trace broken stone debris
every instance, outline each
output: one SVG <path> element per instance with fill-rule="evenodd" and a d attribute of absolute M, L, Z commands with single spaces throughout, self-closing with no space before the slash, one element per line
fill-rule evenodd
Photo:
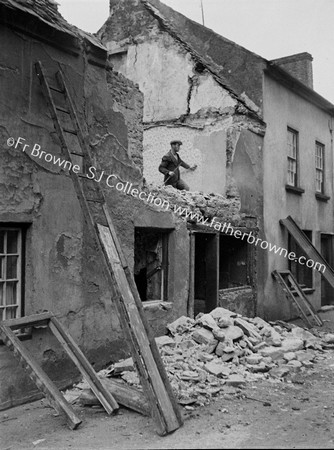
<path fill-rule="evenodd" d="M 288 376 L 293 376 L 298 372 L 303 373 L 316 362 L 317 354 L 331 341 L 333 336 L 326 334 L 319 336 L 294 325 L 282 323 L 269 323 L 258 317 L 254 318 L 243 317 L 224 308 L 215 308 L 210 314 L 199 314 L 195 320 L 183 316 L 167 326 L 170 335 L 155 338 L 164 363 L 174 392 L 180 404 L 185 405 L 203 405 L 208 403 L 213 396 L 220 394 L 224 395 L 229 388 L 241 389 L 247 382 L 251 382 L 266 378 L 270 378 L 278 382 Z M 127 371 L 121 375 L 125 380 Z M 114 376 L 115 372 L 111 370 L 110 375 Z"/>
<path fill-rule="evenodd" d="M 199 314 L 195 320 L 188 317 L 182 316 L 167 326 L 169 334 L 155 338 L 174 392 L 180 405 L 204 405 L 210 402 L 211 398 L 219 394 L 224 395 L 230 394 L 232 390 L 235 396 L 246 383 L 264 379 L 272 379 L 279 382 L 289 376 L 292 382 L 297 373 L 302 374 L 314 365 L 321 352 L 334 342 L 334 335 L 315 330 L 311 332 L 292 324 L 286 324 L 280 321 L 269 323 L 258 317 L 247 318 L 220 307 L 215 309 L 209 314 Z M 134 369 L 132 357 L 112 365 L 107 370 L 100 372 L 100 377 L 119 377 L 128 384 L 141 389 L 139 377 Z"/>

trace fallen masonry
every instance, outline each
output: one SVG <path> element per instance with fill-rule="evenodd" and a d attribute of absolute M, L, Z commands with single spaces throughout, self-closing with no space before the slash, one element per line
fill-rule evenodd
<path fill-rule="evenodd" d="M 317 360 L 321 358 L 325 350 L 334 349 L 334 335 L 316 329 L 306 330 L 295 325 L 282 322 L 267 322 L 260 318 L 247 318 L 220 307 L 215 309 L 209 314 L 200 314 L 194 319 L 183 316 L 167 326 L 168 335 L 155 338 L 174 392 L 180 404 L 189 409 L 209 403 L 211 398 L 218 395 L 229 395 L 234 394 L 247 383 L 263 379 L 269 379 L 276 383 L 296 379 L 296 375 L 302 376 L 312 369 Z M 132 359 L 128 358 L 113 365 L 99 373 L 100 378 L 118 377 L 125 386 L 141 389 Z M 81 384 L 85 391 L 76 390 L 77 396 L 85 404 L 88 386 Z M 93 393 L 89 398 L 88 404 L 95 403 Z M 146 410 L 147 405 L 141 405 L 136 411 Z"/>

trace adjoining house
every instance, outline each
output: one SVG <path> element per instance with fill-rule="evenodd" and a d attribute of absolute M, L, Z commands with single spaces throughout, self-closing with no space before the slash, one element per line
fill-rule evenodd
<path fill-rule="evenodd" d="M 277 286 L 271 274 L 275 270 L 291 270 L 307 297 L 316 309 L 325 304 L 333 303 L 333 290 L 317 267 L 280 221 L 290 215 L 329 263 L 333 264 L 333 126 L 334 106 L 313 90 L 312 58 L 309 52 L 269 61 L 263 58 L 191 20 L 157 0 L 110 0 L 110 16 L 98 34 L 108 50 L 109 58 L 115 69 L 137 83 L 144 96 L 144 176 L 149 183 L 161 184 L 161 177 L 157 170 L 160 158 L 167 151 L 169 140 L 175 138 L 183 140 L 182 154 L 187 162 L 198 164 L 198 171 L 183 174 L 191 189 L 230 196 L 231 189 L 240 196 L 240 211 L 256 217 L 261 245 L 257 245 L 254 263 L 256 294 L 255 312 L 267 319 L 288 319 L 295 316 L 296 312 Z M 225 288 L 232 276 L 239 288 L 246 283 L 238 278 L 242 264 L 238 259 L 241 249 L 224 234 L 220 233 L 221 248 L 217 260 L 220 275 L 219 288 Z M 230 307 L 238 309 L 240 305 L 238 295 L 230 301 Z M 202 256 L 205 252 L 201 242 L 199 237 L 197 253 Z M 294 261 L 285 256 L 291 252 L 297 254 Z M 237 261 L 236 269 L 230 268 L 228 261 Z M 216 254 L 216 249 L 211 248 L 209 254 Z M 211 283 L 211 289 L 216 282 L 215 278 Z"/>

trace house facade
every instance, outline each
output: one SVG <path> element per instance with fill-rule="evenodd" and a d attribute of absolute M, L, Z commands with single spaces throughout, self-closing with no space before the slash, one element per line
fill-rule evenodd
<path fill-rule="evenodd" d="M 169 303 L 163 308 L 155 307 L 156 314 L 146 313 L 157 335 L 164 332 L 163 325 L 186 313 L 187 306 L 181 300 L 188 292 L 188 260 L 182 257 L 189 252 L 188 231 L 185 223 L 163 207 L 160 200 L 142 191 L 142 124 L 143 100 L 141 92 L 131 81 L 111 70 L 107 62 L 107 51 L 96 38 L 69 25 L 58 12 L 55 2 L 47 0 L 20 2 L 1 0 L 0 7 L 1 84 L 0 119 L 1 145 L 0 164 L 0 321 L 50 311 L 59 319 L 97 370 L 122 357 L 128 356 L 126 343 L 113 302 L 114 293 L 105 276 L 103 263 L 92 234 L 85 221 L 69 173 L 69 166 L 60 163 L 64 157 L 35 68 L 37 60 L 42 63 L 50 84 L 56 86 L 55 74 L 61 67 L 95 163 L 90 172 L 103 190 L 124 252 L 131 268 L 153 266 L 161 256 L 163 266 L 168 253 L 170 264 L 168 290 Z M 80 376 L 48 329 L 34 328 L 21 336 L 25 345 L 48 375 L 63 389 Z M 0 345 L 0 410 L 38 398 L 41 394 L 1 340 Z M 158 287 L 162 290 L 163 275 L 158 275 L 146 288 L 147 295 L 156 298 Z M 85 173 L 82 160 L 79 171 Z M 69 135 L 68 145 L 74 145 Z"/>
<path fill-rule="evenodd" d="M 149 183 L 161 184 L 161 176 L 157 170 L 160 158 L 168 149 L 168 141 L 175 138 L 184 141 L 181 154 L 189 164 L 197 163 L 199 170 L 182 175 L 193 190 L 229 195 L 230 186 L 224 182 L 226 173 L 240 196 L 242 210 L 257 217 L 259 242 L 255 245 L 256 257 L 256 303 L 254 311 L 266 319 L 287 319 L 295 317 L 296 313 L 277 286 L 272 276 L 273 270 L 291 270 L 315 309 L 332 301 L 332 289 L 312 262 L 280 223 L 282 219 L 291 216 L 329 263 L 333 261 L 333 148 L 332 129 L 334 106 L 313 90 L 312 57 L 307 53 L 269 61 L 230 41 L 168 7 L 158 0 L 125 1 L 110 0 L 110 16 L 98 34 L 109 51 L 109 59 L 116 69 L 138 84 L 144 95 L 144 176 Z M 230 152 L 231 136 L 241 138 L 245 152 Z M 226 252 L 220 252 L 221 267 L 234 244 L 223 240 L 227 237 L 221 233 L 221 248 L 226 244 Z M 248 110 L 244 117 L 232 110 L 231 98 L 236 99 Z M 220 270 L 219 286 L 221 290 L 231 275 L 231 271 Z M 235 286 L 239 288 L 248 284 L 234 277 Z M 240 305 L 237 297 L 228 306 L 238 309 Z M 239 134 L 237 121 L 248 129 Z M 298 261 L 289 260 L 290 251 L 296 253 Z M 221 297 L 226 299 L 226 293 L 221 292 Z M 235 272 L 240 273 L 240 263 Z M 217 79 L 221 87 L 217 91 Z M 227 119 L 227 108 L 231 109 Z"/>

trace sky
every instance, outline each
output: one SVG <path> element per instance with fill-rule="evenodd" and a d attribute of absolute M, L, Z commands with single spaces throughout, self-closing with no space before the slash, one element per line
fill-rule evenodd
<path fill-rule="evenodd" d="M 302 52 L 309 52 L 313 57 L 313 71 L 314 89 L 321 95 L 334 104 L 334 0 L 203 0 L 204 22 L 207 27 L 253 52 L 269 60 L 278 58 Z M 99 29 L 108 17 L 109 7 L 109 0 L 57 0 L 60 12 L 67 21 L 86 31 L 93 33 Z M 163 0 L 164 3 L 195 21 L 202 23 L 201 0 Z"/>

